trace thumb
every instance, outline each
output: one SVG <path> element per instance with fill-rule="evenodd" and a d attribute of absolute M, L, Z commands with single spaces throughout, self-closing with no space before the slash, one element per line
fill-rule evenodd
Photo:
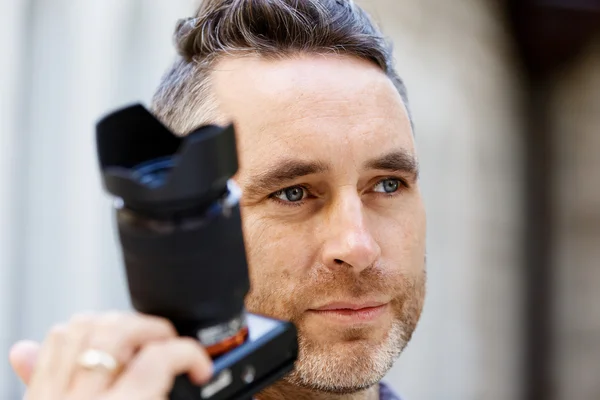
<path fill-rule="evenodd" d="M 29 341 L 20 341 L 13 345 L 9 354 L 9 360 L 12 367 L 15 372 L 23 382 L 26 385 L 28 385 L 37 359 L 40 348 L 40 346 L 37 342 Z"/>

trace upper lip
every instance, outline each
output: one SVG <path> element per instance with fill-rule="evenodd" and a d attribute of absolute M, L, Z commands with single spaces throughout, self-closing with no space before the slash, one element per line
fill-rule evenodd
<path fill-rule="evenodd" d="M 333 302 L 317 308 L 311 310 L 318 311 L 345 310 L 361 310 L 359 309 L 378 307 L 386 304 L 386 302 L 378 301 L 361 301 L 359 302 Z"/>

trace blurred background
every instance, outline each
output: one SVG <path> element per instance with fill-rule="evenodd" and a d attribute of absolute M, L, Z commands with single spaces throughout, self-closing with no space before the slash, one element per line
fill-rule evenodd
<path fill-rule="evenodd" d="M 409 400 L 514 400 L 600 400 L 600 60 L 600 2 L 596 0 L 359 0 L 394 41 L 398 70 L 408 86 L 422 165 L 422 182 L 429 218 L 428 249 L 429 291 L 425 310 L 415 337 L 386 380 Z M 0 348 L 5 355 L 13 342 L 22 338 L 41 340 L 52 325 L 82 310 L 126 309 L 130 307 L 108 198 L 102 191 L 95 156 L 94 124 L 104 113 L 133 102 L 148 103 L 163 73 L 176 56 L 171 37 L 177 19 L 193 15 L 198 0 L 2 0 L 0 4 Z M 24 391 L 4 357 L 0 364 L 0 399 L 18 400 Z"/>

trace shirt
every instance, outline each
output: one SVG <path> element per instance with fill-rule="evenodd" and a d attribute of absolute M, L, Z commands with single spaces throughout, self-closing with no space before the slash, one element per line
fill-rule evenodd
<path fill-rule="evenodd" d="M 379 388 L 379 399 L 382 400 L 403 400 L 395 394 L 387 385 L 381 382 L 380 381 Z M 254 397 L 253 400 L 255 400 Z"/>
<path fill-rule="evenodd" d="M 387 385 L 381 382 L 380 381 L 379 388 L 379 396 L 380 400 L 401 400 Z"/>

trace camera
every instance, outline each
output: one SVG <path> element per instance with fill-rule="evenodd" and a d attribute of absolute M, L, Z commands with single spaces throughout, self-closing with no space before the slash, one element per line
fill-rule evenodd
<path fill-rule="evenodd" d="M 131 302 L 138 312 L 163 317 L 171 321 L 180 335 L 196 338 L 204 346 L 214 362 L 214 377 L 202 387 L 194 386 L 185 375 L 177 376 L 170 395 L 170 400 L 247 400 L 291 371 L 298 355 L 297 331 L 292 323 L 246 312 L 243 301 L 250 288 L 248 268 L 239 207 L 240 189 L 232 179 L 238 168 L 234 126 L 203 125 L 183 136 L 175 135 L 140 103 L 107 114 L 96 125 L 96 145 L 104 189 L 114 198 L 115 216 Z"/>

